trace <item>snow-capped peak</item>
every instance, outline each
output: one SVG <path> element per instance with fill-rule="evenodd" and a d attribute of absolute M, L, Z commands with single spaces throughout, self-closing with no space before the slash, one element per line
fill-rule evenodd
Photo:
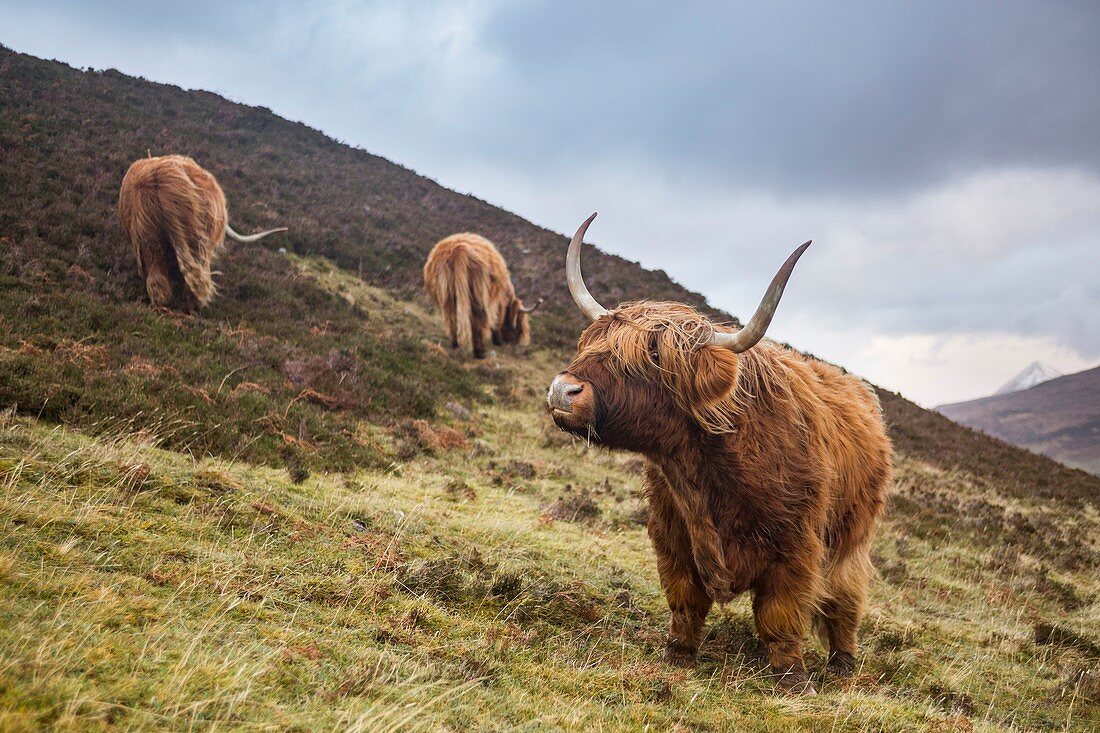
<path fill-rule="evenodd" d="M 1047 381 L 1063 376 L 1060 372 L 1037 361 L 1031 364 L 997 390 L 994 394 L 999 395 L 1025 390 Z"/>

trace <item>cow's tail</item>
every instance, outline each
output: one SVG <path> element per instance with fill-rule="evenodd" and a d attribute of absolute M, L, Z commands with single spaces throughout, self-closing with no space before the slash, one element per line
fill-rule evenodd
<path fill-rule="evenodd" d="M 433 252 L 425 266 L 424 273 L 426 290 L 442 313 L 453 346 L 476 357 L 483 356 L 490 333 L 487 305 L 490 294 L 490 277 L 484 262 L 466 248 L 458 247 L 444 253 Z"/>
<path fill-rule="evenodd" d="M 282 232 L 288 231 L 287 227 L 274 228 L 250 235 L 242 235 L 237 232 L 227 223 L 225 227 L 226 235 L 238 242 L 245 243 L 250 243 L 258 241 L 272 234 Z"/>
<path fill-rule="evenodd" d="M 187 309 L 193 310 L 205 307 L 216 294 L 210 268 L 216 243 L 209 241 L 210 226 L 200 219 L 202 208 L 201 193 L 187 177 L 181 173 L 177 177 L 172 169 L 172 181 L 157 188 L 161 209 L 164 213 L 162 221 L 164 234 L 171 246 L 184 285 L 183 304 Z"/>
<path fill-rule="evenodd" d="M 467 318 L 461 328 L 457 319 L 460 302 L 469 304 L 467 296 L 459 297 L 458 293 L 460 289 L 458 283 L 461 278 L 463 292 L 468 292 L 468 283 L 465 271 L 465 255 L 457 250 L 447 253 L 437 249 L 432 252 L 424 268 L 425 289 L 443 316 L 446 330 L 453 347 L 469 349 L 472 340 L 469 331 Z"/>
<path fill-rule="evenodd" d="M 451 290 L 449 299 L 454 315 L 455 340 L 462 351 L 468 354 L 474 353 L 474 330 L 472 321 L 474 305 L 472 301 L 474 298 L 470 258 L 465 250 L 457 250 L 452 264 L 453 277 L 449 278 Z"/>
<path fill-rule="evenodd" d="M 161 216 L 157 208 L 155 190 L 139 183 L 128 186 L 124 183 L 119 199 L 119 215 L 122 226 L 133 247 L 139 273 L 145 283 L 148 296 L 153 306 L 168 306 L 173 298 L 171 271 L 166 260 L 165 245 L 161 231 Z"/>

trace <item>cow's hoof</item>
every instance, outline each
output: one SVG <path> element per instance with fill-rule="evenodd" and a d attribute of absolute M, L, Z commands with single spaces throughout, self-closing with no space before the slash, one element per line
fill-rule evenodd
<path fill-rule="evenodd" d="M 805 669 L 792 669 L 788 671 L 777 670 L 773 668 L 773 673 L 778 674 L 779 678 L 776 684 L 776 690 L 782 694 L 794 696 L 816 695 L 817 691 Z"/>
<path fill-rule="evenodd" d="M 664 657 L 665 663 L 687 669 L 695 667 L 696 663 L 696 657 L 694 652 L 682 648 L 669 646 L 666 650 Z"/>
<path fill-rule="evenodd" d="M 856 660 L 853 654 L 846 652 L 832 652 L 830 654 L 826 669 L 829 674 L 835 677 L 848 677 L 854 673 L 856 666 Z"/>

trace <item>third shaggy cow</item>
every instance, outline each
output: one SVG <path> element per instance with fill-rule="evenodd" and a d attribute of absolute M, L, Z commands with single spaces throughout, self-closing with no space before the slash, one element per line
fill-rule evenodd
<path fill-rule="evenodd" d="M 738 331 L 713 324 L 686 304 L 641 301 L 606 310 L 589 293 L 580 274 L 580 246 L 592 216 L 575 234 L 567 255 L 567 280 L 574 300 L 593 322 L 581 335 L 575 360 L 553 380 L 546 400 L 557 426 L 606 447 L 643 453 L 650 514 L 648 527 L 671 617 L 666 659 L 682 665 L 693 663 L 710 606 L 751 590 L 756 628 L 781 689 L 813 692 L 803 660 L 803 637 L 811 624 L 829 653 L 829 671 L 844 675 L 854 670 L 857 634 L 872 568 L 868 554 L 876 522 L 883 508 L 891 472 L 891 449 L 875 394 L 867 384 L 837 368 L 762 339 L 804 244 L 785 262 L 750 322 Z"/>
<path fill-rule="evenodd" d="M 477 358 L 484 358 L 486 342 L 491 339 L 494 345 L 510 344 L 527 345 L 530 341 L 528 314 L 536 309 L 542 300 L 528 309 L 516 296 L 507 265 L 497 249 L 489 240 L 477 234 L 463 233 L 449 236 L 437 243 L 430 253 L 424 268 L 425 289 L 443 315 L 452 347 L 461 349 Z"/>
<path fill-rule="evenodd" d="M 214 177 L 188 156 L 168 155 L 137 160 L 128 169 L 121 186 L 118 209 L 122 227 L 134 249 L 140 276 L 145 280 L 148 295 L 153 306 L 166 307 L 176 305 L 190 312 L 206 306 L 216 292 L 211 273 L 211 265 L 227 234 L 239 242 L 253 242 L 286 228 L 273 229 L 248 236 L 239 235 L 229 226 L 226 197 Z"/>

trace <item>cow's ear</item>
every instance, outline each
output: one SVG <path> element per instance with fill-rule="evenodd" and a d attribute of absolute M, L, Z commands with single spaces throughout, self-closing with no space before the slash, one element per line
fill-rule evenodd
<path fill-rule="evenodd" d="M 708 346 L 695 352 L 692 356 L 693 371 L 691 388 L 693 404 L 700 406 L 713 405 L 728 396 L 736 382 L 738 366 L 738 356 L 726 349 Z"/>

